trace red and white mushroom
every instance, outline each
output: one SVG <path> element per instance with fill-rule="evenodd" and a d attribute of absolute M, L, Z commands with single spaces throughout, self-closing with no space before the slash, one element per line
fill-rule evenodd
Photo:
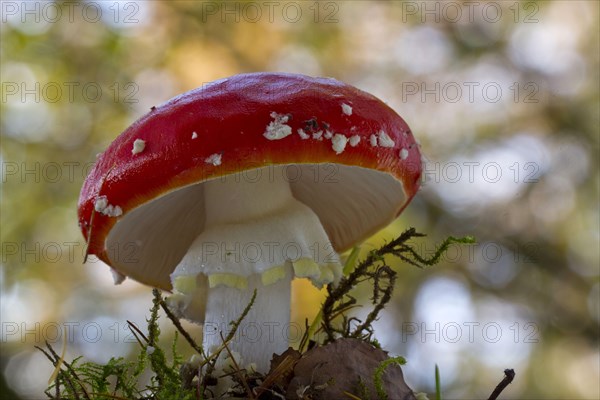
<path fill-rule="evenodd" d="M 205 323 L 204 345 L 207 350 L 221 343 L 220 331 L 228 331 L 230 321 L 237 319 L 250 300 L 254 288 L 258 289 L 257 300 L 230 348 L 241 354 L 244 362 L 256 362 L 259 370 L 266 370 L 272 354 L 286 349 L 289 330 L 291 281 L 294 276 L 307 277 L 318 287 L 340 279 L 341 267 L 338 254 L 380 230 L 398 216 L 418 190 L 422 157 L 411 131 L 403 119 L 378 98 L 336 80 L 278 73 L 256 73 L 239 75 L 220 80 L 174 98 L 154 108 L 123 132 L 98 159 L 83 186 L 79 202 L 79 224 L 88 242 L 88 254 L 95 254 L 115 270 L 118 277 L 127 276 L 150 286 L 172 291 L 171 304 L 180 314 L 192 320 Z"/>

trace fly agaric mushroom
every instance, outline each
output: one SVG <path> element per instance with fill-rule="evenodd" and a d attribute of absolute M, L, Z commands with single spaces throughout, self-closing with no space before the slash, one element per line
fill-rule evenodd
<path fill-rule="evenodd" d="M 266 371 L 272 354 L 288 348 L 291 282 L 293 276 L 309 278 L 317 287 L 336 281 L 342 273 L 338 254 L 378 231 L 396 218 L 417 192 L 421 170 L 421 153 L 407 124 L 391 108 L 373 96 L 334 79 L 277 73 L 255 73 L 233 76 L 177 96 L 143 116 L 120 135 L 98 159 L 83 186 L 78 206 L 80 227 L 88 242 L 87 254 L 95 254 L 116 271 L 116 283 L 127 276 L 145 284 L 173 292 L 169 302 L 184 317 L 204 324 L 204 349 L 223 344 L 220 331 L 227 331 L 249 302 L 256 287 L 257 299 L 229 348 L 240 353 L 244 362 L 255 362 L 259 370 Z"/>

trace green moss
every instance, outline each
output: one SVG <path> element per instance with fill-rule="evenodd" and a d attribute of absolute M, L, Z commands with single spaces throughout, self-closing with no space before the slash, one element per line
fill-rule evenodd
<path fill-rule="evenodd" d="M 383 375 L 386 368 L 390 365 L 395 364 L 400 366 L 406 364 L 406 360 L 402 357 L 398 357 L 390 358 L 383 361 L 376 369 L 374 373 L 373 380 L 376 391 L 379 399 L 382 400 L 387 400 L 388 396 L 385 390 L 383 380 Z"/>
<path fill-rule="evenodd" d="M 204 351 L 183 328 L 176 317 L 171 313 L 159 291 L 155 289 L 146 330 L 147 334 L 134 324 L 128 321 L 129 327 L 139 345 L 139 353 L 136 361 L 128 361 L 121 357 L 111 358 L 105 365 L 81 361 L 81 357 L 69 362 L 62 359 L 48 342 L 45 349 L 36 346 L 59 370 L 54 381 L 45 392 L 50 399 L 81 400 L 117 399 L 138 400 L 192 400 L 208 398 L 211 386 L 217 383 L 218 377 L 214 376 L 216 360 L 220 352 L 227 349 L 227 344 L 234 336 L 241 322 L 253 305 L 256 293 L 238 320 L 231 323 L 231 330 L 223 345 L 215 354 L 207 355 Z M 474 243 L 472 237 L 458 238 L 450 237 L 440 244 L 432 258 L 422 258 L 408 242 L 412 239 L 424 236 L 411 228 L 379 249 L 370 252 L 364 260 L 357 262 L 358 250 L 354 250 L 345 267 L 346 275 L 336 287 L 328 286 L 328 295 L 320 313 L 320 328 L 327 334 L 322 344 L 332 341 L 339 337 L 349 337 L 362 339 L 380 347 L 373 335 L 372 323 L 391 298 L 397 273 L 386 264 L 386 256 L 393 256 L 409 264 L 422 268 L 436 264 L 450 245 L 454 243 Z M 348 292 L 356 285 L 365 281 L 372 286 L 372 310 L 363 321 L 348 316 L 348 311 L 356 306 L 356 301 Z M 237 368 L 231 376 L 235 383 L 233 391 L 243 397 L 253 388 L 261 385 L 265 377 L 256 373 L 248 373 Z M 159 346 L 160 329 L 158 321 L 161 308 L 177 329 L 168 358 L 165 350 Z M 378 398 L 387 399 L 383 386 L 383 375 L 387 367 L 393 363 L 402 365 L 406 362 L 401 356 L 384 361 L 376 370 L 373 377 Z M 179 333 L 200 358 L 198 362 L 185 362 L 177 350 Z M 364 382 L 359 382 L 359 394 L 368 399 L 368 390 Z M 270 392 L 285 395 L 284 388 L 271 387 Z M 148 371 L 152 373 L 148 384 L 142 384 L 142 375 L 146 376 Z M 310 327 L 313 331 L 317 329 L 319 322 Z M 341 319 L 341 326 L 332 321 Z M 312 337 L 302 339 L 308 343 Z"/>
<path fill-rule="evenodd" d="M 344 276 L 336 287 L 331 284 L 327 286 L 327 296 L 319 315 L 322 320 L 321 328 L 326 334 L 325 343 L 333 341 L 339 337 L 359 338 L 368 341 L 377 346 L 373 336 L 372 324 L 377 318 L 380 312 L 391 299 L 397 274 L 386 262 L 386 256 L 394 257 L 407 264 L 421 268 L 432 266 L 438 263 L 445 251 L 453 244 L 468 244 L 475 243 L 474 238 L 469 236 L 463 238 L 449 237 L 437 246 L 436 252 L 429 258 L 422 257 L 410 242 L 414 239 L 426 236 L 417 232 L 413 227 L 403 232 L 400 236 L 378 249 L 369 252 L 366 258 L 354 266 L 357 257 L 354 251 L 349 258 L 351 264 L 347 264 L 343 270 L 350 273 Z M 372 309 L 364 321 L 347 317 L 349 310 L 357 306 L 355 298 L 349 294 L 358 285 L 365 282 L 372 286 Z M 340 321 L 336 324 L 334 320 Z"/>

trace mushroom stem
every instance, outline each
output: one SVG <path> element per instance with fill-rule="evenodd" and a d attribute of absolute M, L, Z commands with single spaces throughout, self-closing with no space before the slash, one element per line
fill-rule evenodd
<path fill-rule="evenodd" d="M 247 290 L 239 290 L 235 288 L 220 286 L 209 289 L 203 333 L 203 346 L 210 354 L 223 344 L 223 340 L 231 330 L 231 322 L 239 319 L 245 308 L 250 302 L 254 289 L 258 290 L 253 306 L 238 327 L 232 340 L 227 345 L 230 351 L 238 353 L 240 358 L 235 360 L 241 368 L 247 368 L 249 364 L 255 364 L 254 368 L 258 371 L 265 372 L 270 369 L 270 361 L 274 353 L 282 353 L 288 346 L 288 336 L 294 332 L 289 331 L 290 325 L 291 274 L 289 270 L 285 278 L 269 285 L 263 285 L 259 274 L 249 277 Z"/>
<path fill-rule="evenodd" d="M 293 276 L 309 277 L 317 287 L 335 280 L 342 274 L 339 260 L 318 217 L 309 207 L 295 199 L 283 167 L 272 166 L 239 174 L 229 175 L 204 183 L 205 220 L 204 229 L 192 244 L 171 276 L 174 290 L 171 303 L 180 314 L 192 320 L 205 323 L 205 350 L 210 352 L 215 345 L 222 345 L 221 333 L 226 336 L 230 329 L 230 323 L 236 321 L 249 303 L 255 287 L 258 291 L 255 303 L 241 325 L 229 349 L 240 354 L 242 366 L 254 362 L 260 372 L 266 372 L 274 352 L 280 353 L 286 350 L 290 316 L 291 280 Z"/>

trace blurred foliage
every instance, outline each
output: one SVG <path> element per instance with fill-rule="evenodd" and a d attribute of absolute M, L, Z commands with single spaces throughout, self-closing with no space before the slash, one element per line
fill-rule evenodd
<path fill-rule="evenodd" d="M 498 372 L 513 367 L 518 377 L 505 392 L 511 398 L 591 399 L 600 397 L 598 351 L 600 311 L 598 200 L 599 188 L 599 3 L 584 1 L 466 3 L 462 2 L 358 1 L 278 2 L 271 11 L 263 2 L 27 2 L 32 12 L 26 13 L 22 2 L 3 1 L 0 29 L 2 208 L 1 339 L 2 395 L 11 397 L 12 390 L 24 398 L 39 398 L 52 368 L 32 348 L 46 340 L 60 344 L 63 325 L 71 328 L 67 356 L 71 359 L 80 354 L 99 362 L 132 353 L 134 344 L 124 322 L 130 319 L 142 326 L 149 298 L 147 289 L 130 281 L 113 288 L 109 270 L 96 260 L 82 266 L 84 245 L 76 223 L 76 205 L 80 186 L 95 157 L 115 136 L 154 105 L 209 81 L 240 72 L 277 70 L 335 77 L 381 97 L 408 121 L 429 160 L 422 191 L 397 221 L 363 245 L 366 252 L 413 225 L 437 242 L 449 235 L 474 235 L 479 241 L 467 251 L 450 252 L 439 268 L 428 270 L 400 269 L 394 297 L 375 327 L 378 341 L 394 354 L 406 355 L 405 375 L 410 386 L 419 391 L 433 392 L 432 370 L 439 363 L 446 398 L 482 397 L 501 377 Z M 298 322 L 316 314 L 323 295 L 299 281 L 293 308 Z M 424 257 L 436 251 L 423 246 Z"/>

